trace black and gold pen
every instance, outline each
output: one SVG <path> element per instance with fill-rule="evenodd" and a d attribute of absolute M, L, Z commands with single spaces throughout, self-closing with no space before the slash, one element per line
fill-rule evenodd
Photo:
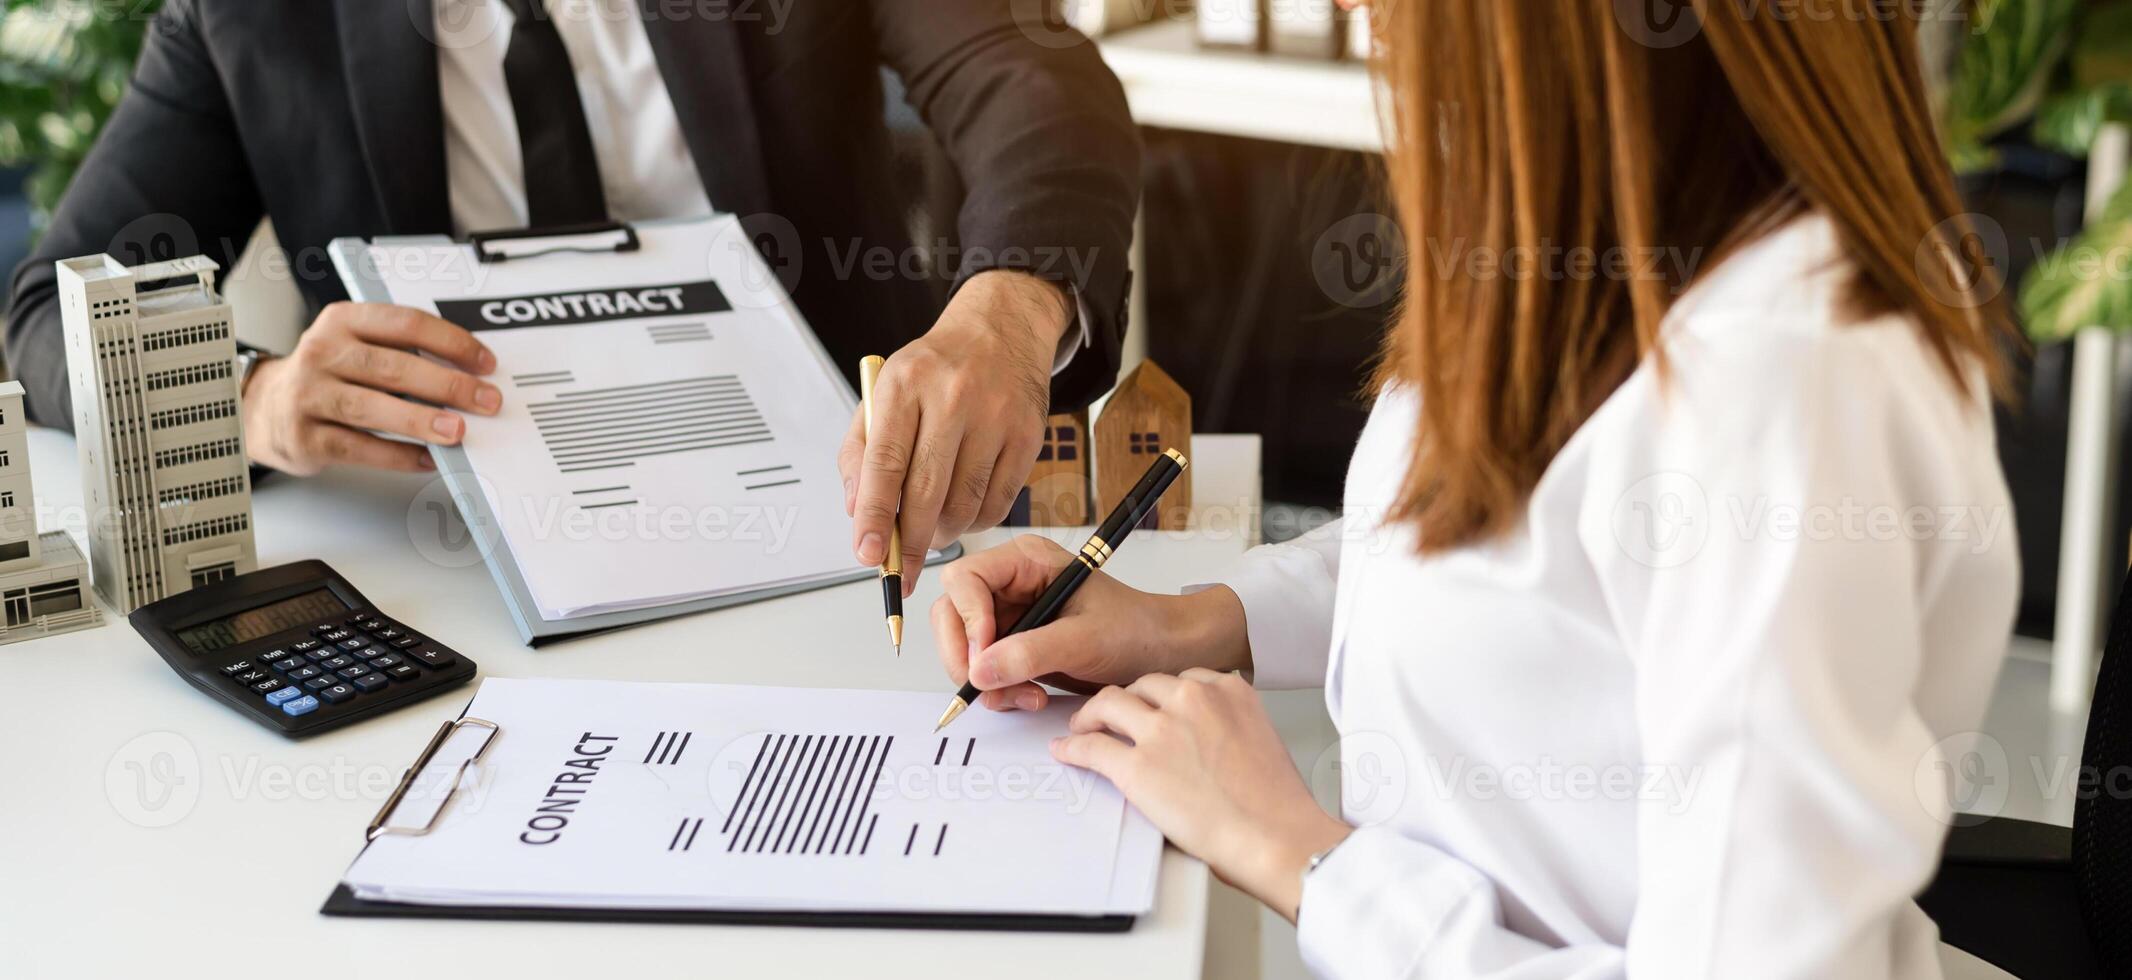
<path fill-rule="evenodd" d="M 1116 506 L 1087 542 L 1021 617 L 1000 638 L 1043 626 L 1054 618 L 1086 580 L 1112 557 L 1115 549 L 1158 503 L 1161 496 L 1189 465 L 1183 454 L 1171 447 L 1158 457 L 1141 479 Z M 934 732 L 943 729 L 979 698 L 981 690 L 966 681 L 937 723 Z"/>
<path fill-rule="evenodd" d="M 900 533 L 896 522 L 892 521 L 880 576 L 889 635 L 895 652 L 899 657 L 903 630 L 902 591 Z M 868 440 L 872 438 L 873 406 L 873 389 L 886 359 L 876 354 L 862 358 L 860 369 L 861 400 Z"/>

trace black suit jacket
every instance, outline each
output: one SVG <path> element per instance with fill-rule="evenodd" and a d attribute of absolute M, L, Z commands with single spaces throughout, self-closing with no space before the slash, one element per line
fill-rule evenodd
<path fill-rule="evenodd" d="M 1017 267 L 1078 288 L 1092 316 L 1093 343 L 1054 384 L 1055 409 L 1080 407 L 1113 384 L 1126 317 L 1127 253 L 1137 199 L 1139 146 L 1120 87 L 1089 44 L 1050 25 L 1021 21 L 1013 0 L 797 0 L 778 24 L 764 4 L 641 0 L 649 39 L 712 206 L 741 217 L 838 364 L 895 348 L 924 332 L 939 312 L 929 284 L 853 260 L 883 251 L 900 259 L 912 244 L 892 178 L 879 69 L 885 63 L 905 80 L 907 98 L 941 140 L 967 191 L 956 228 L 964 257 L 955 284 L 986 268 Z M 72 424 L 53 260 L 107 252 L 130 264 L 198 252 L 230 267 L 262 215 L 271 217 L 300 289 L 313 310 L 345 295 L 324 250 L 334 236 L 451 233 L 431 0 L 172 0 L 152 23 L 132 84 L 71 186 L 34 254 L 18 269 L 4 343 L 34 421 L 63 428 Z"/>

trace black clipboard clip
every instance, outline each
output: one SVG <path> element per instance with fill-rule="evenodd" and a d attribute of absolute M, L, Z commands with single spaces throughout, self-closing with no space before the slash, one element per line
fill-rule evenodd
<path fill-rule="evenodd" d="M 430 833 L 457 793 L 467 770 L 482 760 L 501 728 L 494 722 L 472 717 L 462 717 L 442 724 L 426 747 L 405 773 L 400 781 L 366 829 L 366 841 L 373 841 L 388 834 L 420 836 Z M 414 782 L 453 734 L 464 728 L 482 728 L 488 732 L 475 752 L 461 761 L 443 798 L 426 823 L 419 827 L 399 827 L 388 824 Z"/>
<path fill-rule="evenodd" d="M 499 263 L 516 258 L 525 258 L 565 252 L 590 253 L 612 252 L 625 253 L 640 250 L 641 244 L 635 228 L 624 222 L 595 222 L 590 223 L 472 233 L 467 242 L 473 247 L 478 261 L 485 264 Z M 524 243 L 551 240 L 550 245 L 498 250 L 490 246 L 495 243 Z"/>

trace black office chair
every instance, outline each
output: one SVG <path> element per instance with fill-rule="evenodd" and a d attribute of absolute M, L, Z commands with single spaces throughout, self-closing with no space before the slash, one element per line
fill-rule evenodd
<path fill-rule="evenodd" d="M 1943 941 L 2026 980 L 2132 977 L 2132 576 L 2128 576 L 2117 600 L 2088 721 L 2072 829 L 1997 817 L 1953 830 L 1938 875 L 1917 901 L 1939 925 Z"/>

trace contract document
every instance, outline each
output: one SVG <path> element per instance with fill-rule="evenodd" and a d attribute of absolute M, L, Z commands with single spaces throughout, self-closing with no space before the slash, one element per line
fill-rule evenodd
<path fill-rule="evenodd" d="M 1079 699 L 1059 698 L 1043 712 L 970 712 L 946 734 L 930 731 L 942 699 L 938 694 L 645 683 L 488 678 L 467 709 L 464 725 L 419 766 L 418 785 L 448 784 L 470 758 L 455 792 L 412 795 L 383 816 L 386 827 L 347 870 L 343 883 L 360 900 L 440 906 L 866 912 L 1102 917 L 1140 914 L 1152 908 L 1162 837 L 1104 778 L 1051 760 L 1048 747 Z"/>
<path fill-rule="evenodd" d="M 467 415 L 462 480 L 476 485 L 496 539 L 486 543 L 514 565 L 540 621 L 568 620 L 840 581 L 868 574 L 856 566 L 835 458 L 856 406 L 854 396 L 733 217 L 637 226 L 631 249 L 565 247 L 484 262 L 479 246 L 437 239 L 365 242 L 360 262 L 392 302 L 432 312 L 475 333 L 498 357 L 502 410 L 493 417 Z"/>

